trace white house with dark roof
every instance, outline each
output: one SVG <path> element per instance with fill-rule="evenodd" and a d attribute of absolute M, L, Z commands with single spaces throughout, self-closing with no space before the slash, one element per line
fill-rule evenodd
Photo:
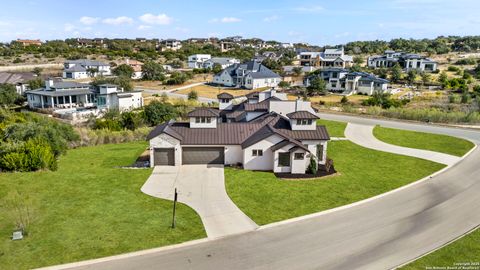
<path fill-rule="evenodd" d="M 235 64 L 229 67 L 214 75 L 213 83 L 225 86 L 250 89 L 254 89 L 266 87 L 276 87 L 282 80 L 281 76 L 269 69 L 265 66 L 258 62 L 254 61 L 250 61 L 242 64 Z"/>
<path fill-rule="evenodd" d="M 87 78 L 91 76 L 95 77 L 99 75 L 107 76 L 111 75 L 111 69 L 109 64 L 98 61 L 91 60 L 85 59 L 81 59 L 77 60 L 69 60 L 65 61 L 64 65 L 63 78 L 74 79 L 78 79 Z M 96 71 L 90 74 L 91 69 Z"/>
<path fill-rule="evenodd" d="M 345 95 L 358 94 L 372 95 L 375 91 L 382 92 L 387 91 L 389 81 L 378 77 L 372 74 L 364 72 L 351 72 L 347 69 L 339 68 L 328 68 L 326 69 L 318 70 L 313 74 L 305 78 L 305 86 L 310 86 L 310 81 L 316 77 L 323 79 L 326 83 L 326 88 L 331 92 L 345 94 Z"/>
<path fill-rule="evenodd" d="M 342 47 L 340 48 L 330 49 L 326 49 L 322 52 L 299 52 L 298 57 L 301 66 L 308 66 L 320 68 L 335 67 L 344 68 L 353 66 L 353 57 L 344 53 L 344 48 Z"/>
<path fill-rule="evenodd" d="M 143 106 L 143 98 L 140 91 L 124 92 L 115 85 L 111 84 L 103 84 L 95 88 L 88 84 L 73 82 L 55 82 L 51 79 L 45 80 L 45 87 L 38 89 L 31 90 L 26 92 L 27 98 L 28 106 L 33 109 L 37 108 L 57 110 L 66 109 L 88 109 L 95 108 L 100 110 L 109 109 L 116 109 L 123 111 L 139 108 Z"/>
<path fill-rule="evenodd" d="M 209 164 L 242 165 L 244 169 L 253 170 L 271 171 L 279 173 L 305 174 L 312 157 L 320 164 L 325 164 L 327 157 L 327 143 L 330 138 L 325 127 L 315 124 L 318 118 L 308 102 L 299 100 L 295 101 L 283 99 L 281 93 L 269 90 L 250 95 L 239 104 L 231 103 L 236 98 L 226 93 L 218 94 L 220 109 L 206 108 L 197 108 L 188 114 L 189 122 L 169 122 L 158 126 L 147 136 L 150 143 L 150 156 L 151 166 L 165 165 L 178 166 L 184 164 Z M 255 118 L 247 120 L 245 108 L 250 105 L 254 106 L 259 114 Z M 239 111 L 243 117 L 236 119 L 231 118 L 227 120 L 226 116 Z"/>
<path fill-rule="evenodd" d="M 384 55 L 371 56 L 367 59 L 367 63 L 368 67 L 373 68 L 390 68 L 394 66 L 398 63 L 400 67 L 406 71 L 413 70 L 417 70 L 429 72 L 432 72 L 437 70 L 438 63 L 431 59 L 421 55 L 401 52 L 396 52 L 392 50 L 386 50 Z"/>
<path fill-rule="evenodd" d="M 188 65 L 189 68 L 196 69 L 204 68 L 207 69 L 207 68 L 212 69 L 216 64 L 220 65 L 222 69 L 224 69 L 235 64 L 237 64 L 241 62 L 237 59 L 228 57 L 213 57 L 209 54 L 195 54 L 189 56 L 187 61 Z"/>

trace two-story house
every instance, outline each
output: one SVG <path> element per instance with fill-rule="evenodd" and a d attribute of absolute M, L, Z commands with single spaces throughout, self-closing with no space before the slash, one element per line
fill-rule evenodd
<path fill-rule="evenodd" d="M 230 87 L 244 88 L 249 89 L 255 89 L 265 87 L 276 87 L 282 80 L 281 76 L 269 69 L 267 67 L 256 61 L 251 61 L 241 64 L 235 64 L 229 67 L 214 75 L 213 83 Z"/>
<path fill-rule="evenodd" d="M 351 67 L 353 64 L 353 57 L 345 54 L 342 46 L 341 48 L 331 49 L 325 49 L 324 52 L 300 52 L 298 56 L 301 66 L 310 66 L 319 68 L 334 67 L 338 67 L 342 68 Z"/>
<path fill-rule="evenodd" d="M 312 157 L 320 164 L 325 164 L 327 157 L 327 143 L 330 138 L 325 127 L 316 124 L 317 117 L 311 106 L 310 102 L 299 100 L 287 100 L 285 94 L 271 90 L 249 95 L 239 104 L 233 104 L 234 97 L 226 93 L 218 94 L 219 104 L 219 109 L 209 108 L 197 108 L 188 114 L 189 122 L 176 122 L 172 121 L 158 126 L 149 134 L 151 166 L 164 165 L 178 166 L 184 164 L 209 164 L 242 165 L 245 170 L 255 170 L 270 171 L 281 173 L 305 174 Z M 224 116 L 232 114 L 243 115 L 237 119 L 231 118 L 227 121 Z M 255 117 L 251 118 L 246 115 L 250 112 L 256 112 Z"/>
<path fill-rule="evenodd" d="M 384 55 L 376 56 L 372 56 L 367 59 L 367 63 L 368 67 L 373 68 L 390 68 L 394 66 L 398 63 L 399 66 L 406 71 L 412 70 L 416 70 L 428 72 L 432 72 L 437 70 L 438 63 L 432 59 L 416 54 L 407 53 L 401 52 L 396 52 L 392 50 L 386 50 Z"/>
<path fill-rule="evenodd" d="M 107 76 L 111 75 L 111 68 L 109 64 L 98 61 L 85 59 L 80 59 L 78 60 L 68 60 L 64 62 L 63 78 L 74 79 L 79 79 L 91 77 L 95 77 L 99 75 Z"/>

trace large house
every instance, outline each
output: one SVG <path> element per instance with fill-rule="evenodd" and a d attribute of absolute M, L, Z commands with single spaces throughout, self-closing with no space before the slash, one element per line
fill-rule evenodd
<path fill-rule="evenodd" d="M 240 63 L 238 59 L 226 57 L 214 57 L 212 58 L 210 54 L 193 54 L 195 55 L 190 55 L 188 58 L 188 67 L 194 69 L 206 68 L 212 69 L 216 64 L 220 65 L 222 69 L 224 69 L 232 65 Z"/>
<path fill-rule="evenodd" d="M 305 79 L 305 85 L 308 87 L 312 78 L 318 77 L 326 81 L 326 89 L 332 92 L 341 93 L 346 95 L 357 94 L 361 94 L 372 95 L 374 92 L 379 91 L 383 92 L 387 90 L 389 81 L 378 77 L 372 74 L 364 72 L 351 72 L 347 69 L 339 68 L 330 68 L 319 70 Z"/>
<path fill-rule="evenodd" d="M 180 40 L 172 39 L 167 39 L 159 42 L 160 51 L 176 51 L 182 48 L 182 44 Z"/>
<path fill-rule="evenodd" d="M 368 58 L 367 63 L 368 67 L 373 68 L 389 68 L 394 66 L 398 63 L 400 67 L 407 71 L 412 70 L 418 70 L 422 71 L 431 72 L 436 71 L 437 67 L 437 62 L 431 59 L 417 54 L 413 54 L 400 52 L 396 52 L 392 50 L 387 50 L 384 55 L 380 56 L 372 56 Z"/>
<path fill-rule="evenodd" d="M 267 67 L 256 61 L 251 61 L 241 64 L 235 64 L 231 66 L 226 68 L 217 74 L 215 74 L 213 79 L 213 83 L 230 87 L 244 88 L 249 89 L 253 89 L 265 87 L 275 87 L 282 81 L 281 76 L 269 69 Z"/>
<path fill-rule="evenodd" d="M 38 39 L 34 40 L 26 39 L 18 39 L 13 42 L 23 45 L 25 47 L 34 45 L 35 46 L 40 46 L 42 45 L 42 41 Z"/>
<path fill-rule="evenodd" d="M 324 52 L 300 52 L 298 56 L 301 66 L 311 66 L 320 68 L 331 67 L 338 67 L 342 68 L 351 67 L 353 64 L 353 57 L 345 54 L 343 46 L 342 48 L 330 49 L 325 49 Z"/>
<path fill-rule="evenodd" d="M 117 109 L 121 111 L 134 109 L 143 106 L 143 99 L 140 91 L 124 92 L 115 85 L 107 84 L 100 85 L 96 88 L 86 84 L 74 82 L 55 82 L 51 79 L 45 80 L 45 87 L 39 89 L 31 90 L 26 92 L 28 105 L 31 108 L 49 108 L 53 110 L 71 108 L 87 108 L 110 109 Z"/>
<path fill-rule="evenodd" d="M 330 138 L 324 126 L 317 126 L 316 122 L 318 118 L 308 102 L 300 100 L 286 100 L 286 96 L 271 90 L 249 95 L 246 100 L 233 106 L 234 97 L 226 93 L 218 95 L 220 108 L 197 108 L 188 114 L 189 122 L 169 122 L 158 126 L 147 136 L 150 143 L 150 166 L 165 165 L 178 166 L 184 164 L 209 164 L 242 165 L 245 170 L 273 171 L 279 173 L 305 174 L 312 157 L 320 164 L 325 164 L 326 158 L 327 142 Z M 256 117 L 247 120 L 246 112 L 257 112 Z M 234 114 L 244 116 L 231 118 L 227 121 L 223 116 Z"/>
<path fill-rule="evenodd" d="M 109 64 L 98 61 L 85 59 L 80 59 L 78 60 L 67 60 L 64 64 L 63 78 L 74 79 L 79 79 L 91 77 L 95 77 L 99 75 L 107 76 L 111 74 L 111 68 Z"/>

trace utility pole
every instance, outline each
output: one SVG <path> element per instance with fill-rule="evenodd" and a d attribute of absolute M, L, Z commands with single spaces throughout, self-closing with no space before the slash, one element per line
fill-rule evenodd
<path fill-rule="evenodd" d="M 177 188 L 175 188 L 174 192 L 174 196 L 173 211 L 172 228 L 175 228 L 175 222 L 176 224 L 175 220 L 176 208 L 177 196 L 178 198 Z"/>

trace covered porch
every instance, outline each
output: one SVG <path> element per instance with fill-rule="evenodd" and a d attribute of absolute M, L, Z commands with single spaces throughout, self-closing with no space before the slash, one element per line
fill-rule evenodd
<path fill-rule="evenodd" d="M 26 95 L 29 100 L 32 108 L 50 108 L 54 109 L 77 108 L 85 108 L 94 107 L 96 104 L 96 96 L 92 91 L 84 89 L 86 90 L 66 91 L 63 94 L 62 91 L 49 92 L 47 91 L 36 92 L 36 93 L 31 92 Z"/>

